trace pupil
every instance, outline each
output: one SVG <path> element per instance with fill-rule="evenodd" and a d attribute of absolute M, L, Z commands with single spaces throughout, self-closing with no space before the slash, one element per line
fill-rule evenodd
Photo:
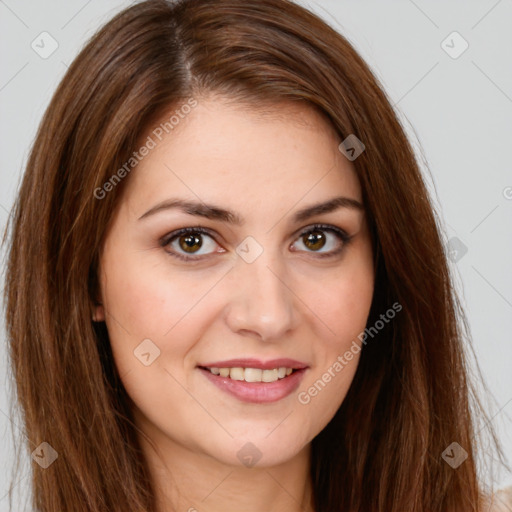
<path fill-rule="evenodd" d="M 312 249 L 317 250 L 321 248 L 325 245 L 325 237 L 323 233 L 319 231 L 314 231 L 304 236 L 303 240 L 306 246 Z"/>
<path fill-rule="evenodd" d="M 180 245 L 183 250 L 190 253 L 195 251 L 199 249 L 202 245 L 202 241 L 198 236 L 194 235 L 187 234 L 180 237 Z"/>

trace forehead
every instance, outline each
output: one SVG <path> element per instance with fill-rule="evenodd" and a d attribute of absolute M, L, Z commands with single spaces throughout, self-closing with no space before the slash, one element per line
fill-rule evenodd
<path fill-rule="evenodd" d="M 311 107 L 285 102 L 256 108 L 211 97 L 199 100 L 193 109 L 187 109 L 187 115 L 173 116 L 179 106 L 164 114 L 141 138 L 141 145 L 150 140 L 152 148 L 132 171 L 125 197 L 136 211 L 152 203 L 178 196 L 224 204 L 240 211 L 259 211 L 268 214 L 275 209 L 290 208 L 302 202 L 309 203 L 342 194 L 361 201 L 361 192 L 358 178 L 352 165 L 338 150 L 340 138 L 327 119 Z"/>

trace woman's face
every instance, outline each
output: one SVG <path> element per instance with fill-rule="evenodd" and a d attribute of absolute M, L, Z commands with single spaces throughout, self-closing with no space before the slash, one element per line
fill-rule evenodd
<path fill-rule="evenodd" d="M 200 100 L 163 138 L 157 126 L 142 139 L 149 149 L 130 174 L 121 201 L 107 233 L 100 261 L 101 303 L 95 318 L 106 321 L 115 362 L 133 406 L 137 425 L 162 449 L 183 450 L 209 456 L 225 464 L 270 466 L 298 455 L 331 419 L 342 402 L 353 379 L 359 357 L 357 336 L 364 330 L 372 298 L 374 282 L 371 240 L 363 211 L 360 185 L 351 163 L 337 150 L 341 141 L 327 122 L 313 110 L 284 103 L 274 105 L 270 116 L 213 98 Z M 339 360 L 349 350 L 354 358 Z M 189 233 L 179 234 L 183 228 L 192 228 Z"/>

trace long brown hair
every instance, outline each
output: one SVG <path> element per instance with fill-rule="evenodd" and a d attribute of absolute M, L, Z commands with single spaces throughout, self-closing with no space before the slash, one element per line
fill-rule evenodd
<path fill-rule="evenodd" d="M 296 100 L 314 106 L 330 120 L 342 139 L 354 133 L 367 148 L 353 163 L 360 180 L 374 244 L 377 264 L 376 287 L 369 322 L 372 326 L 383 312 L 397 301 L 404 310 L 364 347 L 351 389 L 335 417 L 312 442 L 312 476 L 315 512 L 416 512 L 479 511 L 480 492 L 477 479 L 467 370 L 462 345 L 464 330 L 443 247 L 439 226 L 410 143 L 379 83 L 348 41 L 315 15 L 287 0 L 148 0 L 125 9 L 98 32 L 75 59 L 58 88 L 44 116 L 28 162 L 12 217 L 5 292 L 7 327 L 14 379 L 31 451 L 45 441 L 60 455 L 47 470 L 32 464 L 33 506 L 39 511 L 155 511 L 149 472 L 136 436 L 127 396 L 113 363 L 106 326 L 90 321 L 98 285 L 96 273 L 101 244 L 128 175 L 99 199 L 97 191 L 127 162 L 154 119 L 190 98 L 213 92 L 254 105 Z M 455 441 L 468 453 L 468 459 L 455 470 L 441 458 L 441 453 Z"/>

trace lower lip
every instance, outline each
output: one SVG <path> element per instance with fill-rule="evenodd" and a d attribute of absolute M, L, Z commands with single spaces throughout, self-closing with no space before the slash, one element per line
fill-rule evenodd
<path fill-rule="evenodd" d="M 297 370 L 288 376 L 275 382 L 269 383 L 258 382 L 252 383 L 233 379 L 212 374 L 209 370 L 199 368 L 210 381 L 222 390 L 243 401 L 253 403 L 268 403 L 277 401 L 282 399 L 294 392 L 298 388 L 306 370 L 306 369 Z"/>

